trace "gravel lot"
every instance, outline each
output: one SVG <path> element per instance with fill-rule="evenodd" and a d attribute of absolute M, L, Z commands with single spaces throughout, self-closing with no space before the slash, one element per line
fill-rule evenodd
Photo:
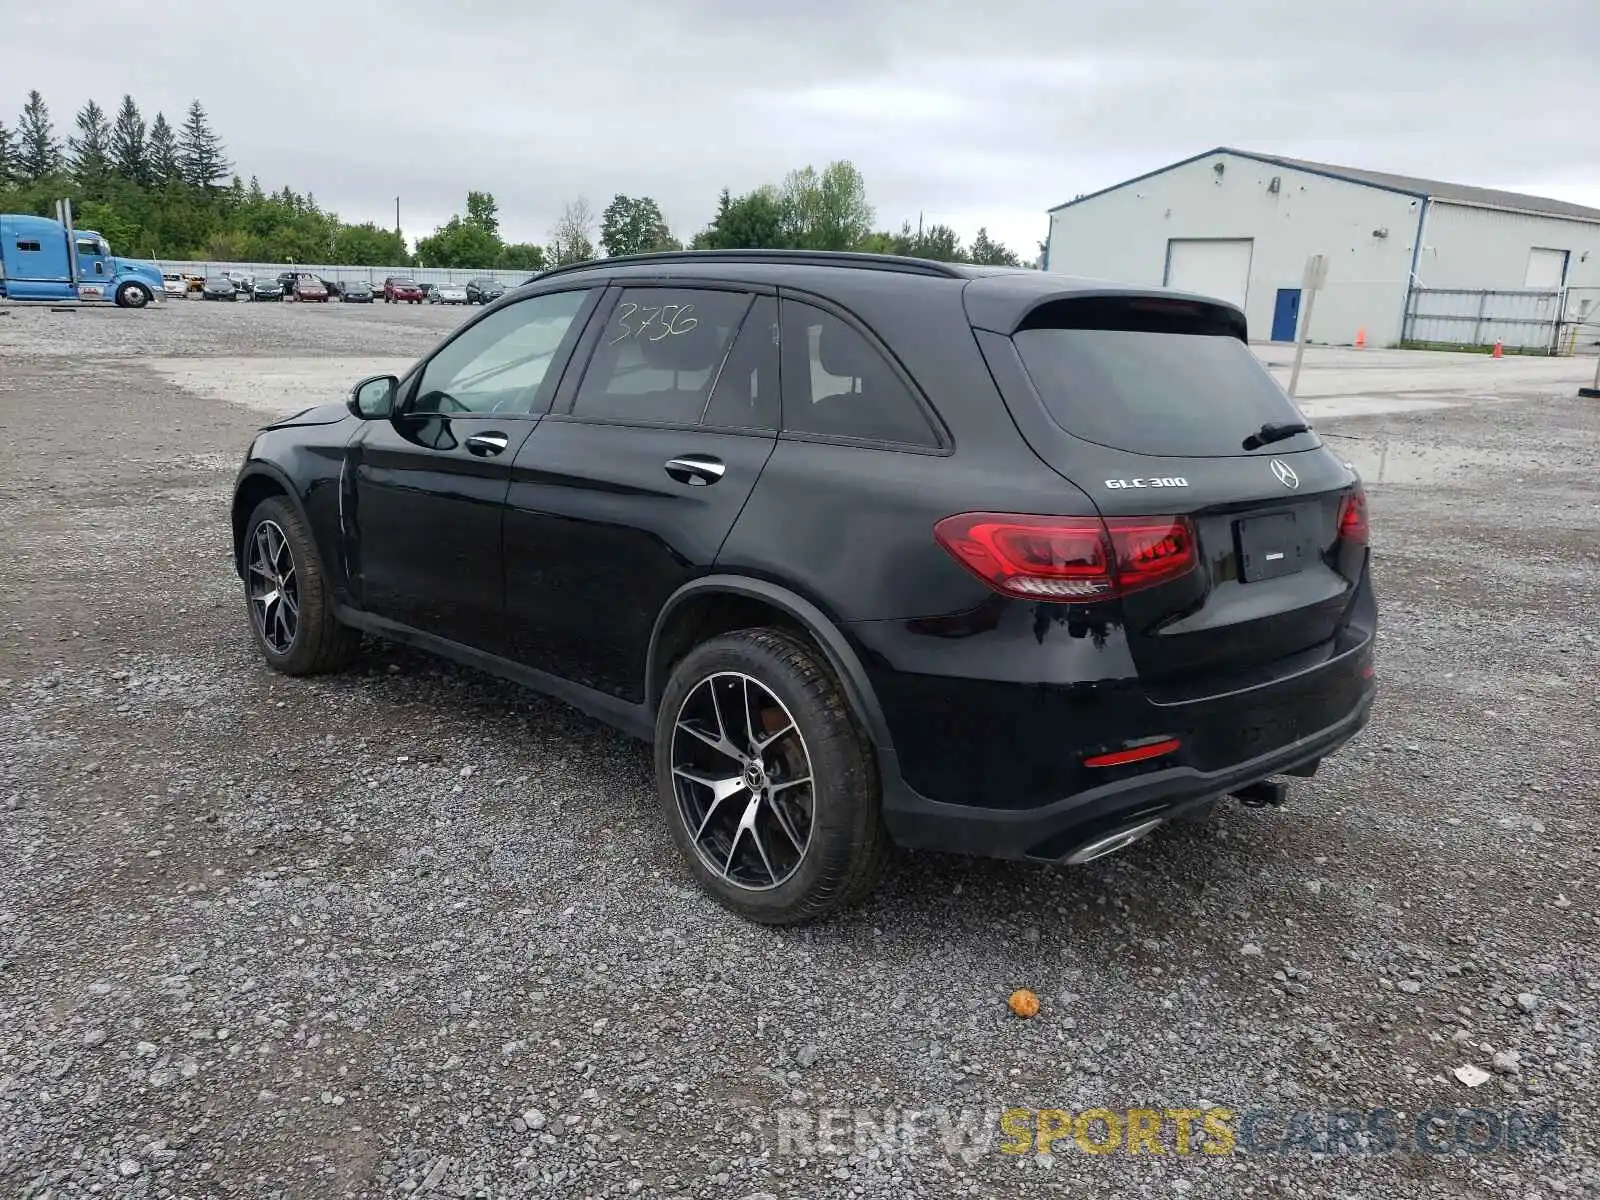
<path fill-rule="evenodd" d="M 919 855 L 902 857 L 869 907 L 806 932 L 744 926 L 699 896 L 654 813 L 647 751 L 556 703 L 377 642 L 343 677 L 294 682 L 268 673 L 253 652 L 228 552 L 227 502 L 233 470 L 260 415 L 332 397 L 368 364 L 411 359 L 465 314 L 436 308 L 183 304 L 148 312 L 8 310 L 0 322 L 0 1134 L 0 1191 L 31 1196 L 1036 1196 L 1558 1197 L 1600 1195 L 1596 1044 L 1600 1042 L 1600 494 L 1594 489 L 1600 406 L 1574 395 L 1591 364 L 1313 354 L 1308 380 L 1361 415 L 1317 417 L 1369 477 L 1382 619 L 1380 706 L 1371 729 L 1274 813 L 1227 807 L 1211 825 L 1171 830 L 1112 859 L 1070 871 Z M 1001 1108 L 1206 1108 L 1277 1113 L 1389 1107 L 1409 1123 L 1434 1106 L 1559 1115 L 1560 1147 L 1489 1153 L 1179 1154 L 1084 1154 L 1069 1136 L 1048 1156 L 1002 1153 Z M 931 1113 L 915 1146 L 797 1140 L 826 1109 Z M 1430 378 L 1409 397 L 1337 381 L 1369 365 Z M 1010 1016 L 1006 996 L 1024 985 L 1042 998 L 1033 1021 Z M 1490 1077 L 1470 1090 L 1453 1072 L 1470 1063 Z"/>

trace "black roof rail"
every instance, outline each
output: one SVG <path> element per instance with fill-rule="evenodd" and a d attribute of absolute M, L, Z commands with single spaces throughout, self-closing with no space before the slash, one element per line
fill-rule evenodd
<path fill-rule="evenodd" d="M 600 258 L 559 266 L 532 276 L 527 283 L 545 280 L 555 275 L 618 266 L 711 262 L 719 262 L 758 265 L 787 265 L 837 267 L 898 272 L 935 277 L 964 279 L 970 277 L 954 264 L 906 256 L 860 252 L 762 249 L 740 250 L 665 251 Z"/>

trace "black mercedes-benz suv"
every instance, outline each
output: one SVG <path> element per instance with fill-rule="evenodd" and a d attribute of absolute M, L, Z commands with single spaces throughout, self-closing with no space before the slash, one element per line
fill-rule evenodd
<path fill-rule="evenodd" d="M 1222 796 L 1269 804 L 1363 726 L 1372 703 L 1375 621 L 1364 492 L 1353 469 L 1328 450 L 1248 349 L 1243 313 L 1215 299 L 1038 273 L 856 254 L 712 252 L 623 256 L 534 277 L 460 327 L 405 375 L 361 381 L 344 404 L 315 407 L 263 429 L 248 450 L 231 507 L 234 543 L 254 636 L 269 665 L 290 675 L 334 670 L 351 659 L 362 632 L 407 642 L 538 688 L 653 743 L 660 801 L 674 838 L 704 887 L 733 910 L 769 924 L 809 920 L 867 894 L 893 843 L 1012 858 L 1078 863 L 1126 845 L 1166 820 L 1203 813 Z"/>

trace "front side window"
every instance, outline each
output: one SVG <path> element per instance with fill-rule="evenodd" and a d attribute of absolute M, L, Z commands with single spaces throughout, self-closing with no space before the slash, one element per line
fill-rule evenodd
<path fill-rule="evenodd" d="M 579 416 L 656 424 L 696 424 L 701 421 L 732 341 L 752 302 L 748 293 L 678 288 L 631 288 L 624 290 L 607 321 L 574 402 L 573 413 Z"/>
<path fill-rule="evenodd" d="M 786 298 L 782 303 L 783 427 L 787 432 L 938 448 L 938 438 L 914 395 L 893 368 L 863 334 L 841 318 L 808 304 Z"/>
<path fill-rule="evenodd" d="M 546 403 L 545 384 L 554 385 L 548 373 L 589 294 L 587 288 L 533 297 L 497 311 L 463 331 L 427 363 L 408 411 L 423 413 L 530 413 Z"/>

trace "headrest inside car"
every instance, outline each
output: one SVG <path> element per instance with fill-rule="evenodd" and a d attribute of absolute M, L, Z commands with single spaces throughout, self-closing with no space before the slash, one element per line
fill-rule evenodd
<path fill-rule="evenodd" d="M 841 321 L 830 317 L 823 321 L 818 342 L 818 358 L 822 369 L 830 375 L 863 378 L 881 371 L 882 367 L 876 354 L 860 334 Z"/>

